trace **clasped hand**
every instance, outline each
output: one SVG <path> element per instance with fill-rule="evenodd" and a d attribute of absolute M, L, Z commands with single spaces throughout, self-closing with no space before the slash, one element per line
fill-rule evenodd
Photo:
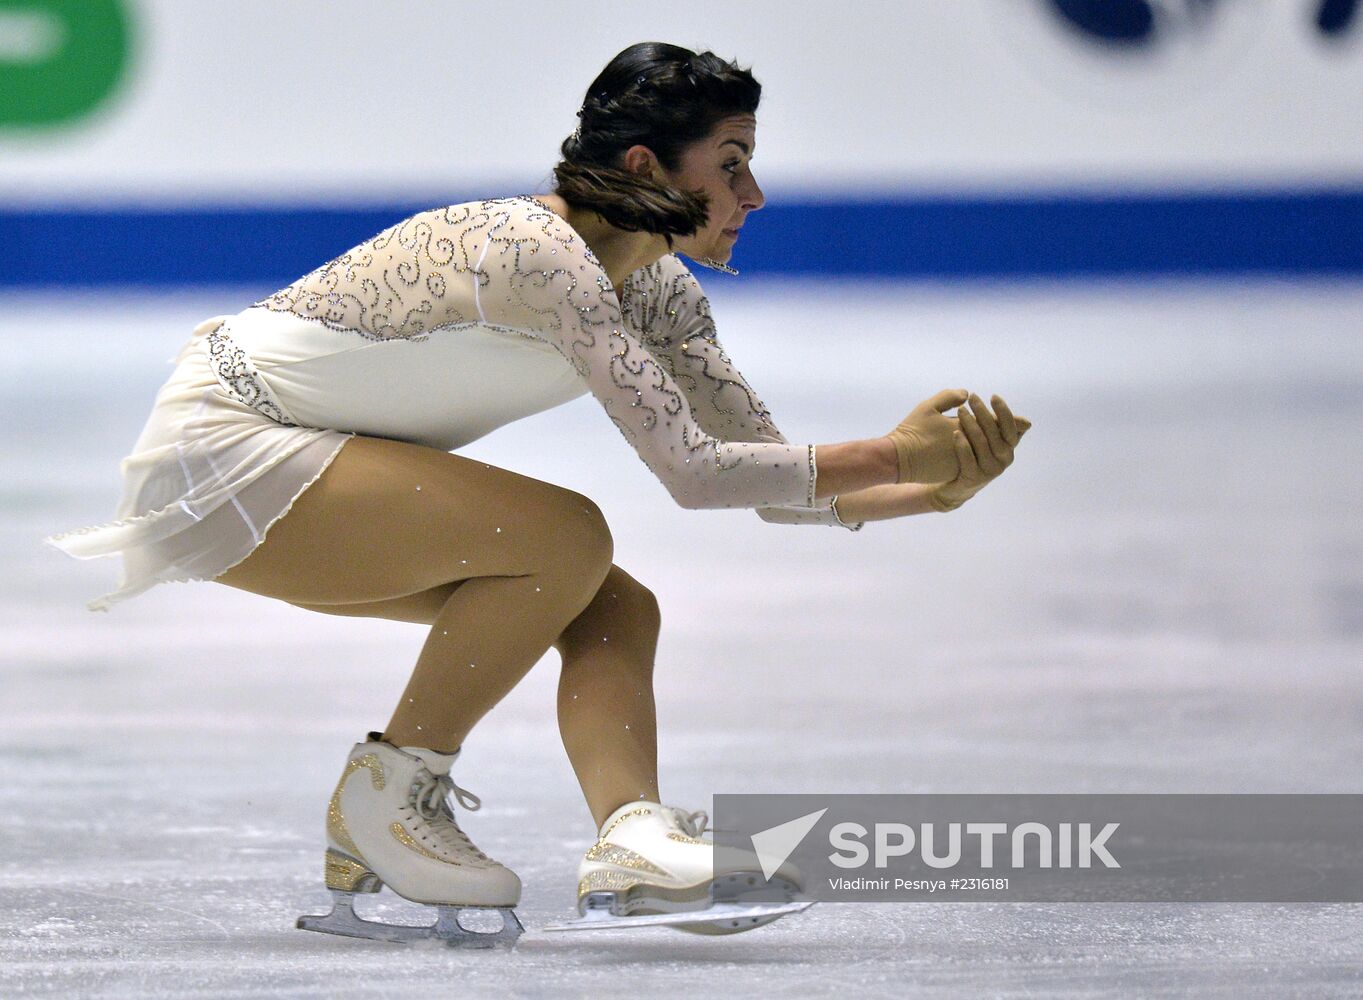
<path fill-rule="evenodd" d="M 962 405 L 955 416 L 959 425 L 952 434 L 960 473 L 952 480 L 931 485 L 926 493 L 932 509 L 944 512 L 957 509 L 1012 464 L 1015 447 L 1032 424 L 1027 419 L 1013 414 L 1002 397 L 996 394 L 991 397 L 997 418 L 979 396 L 972 393 L 969 397 L 969 409 Z"/>

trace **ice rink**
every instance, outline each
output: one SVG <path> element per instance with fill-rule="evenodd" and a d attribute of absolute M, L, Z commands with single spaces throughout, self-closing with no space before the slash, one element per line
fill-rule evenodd
<path fill-rule="evenodd" d="M 703 810 L 717 792 L 1361 792 L 1363 768 L 1363 342 L 1359 283 L 805 284 L 707 280 L 724 345 L 791 441 L 825 443 L 884 434 L 927 395 L 954 385 L 1002 395 L 1034 424 L 1012 468 L 957 513 L 870 523 L 860 532 L 764 523 L 748 510 L 688 511 L 675 506 L 590 395 L 498 431 L 461 453 L 583 492 L 598 502 L 614 530 L 616 562 L 656 592 L 664 613 L 656 677 L 663 801 Z M 199 319 L 240 309 L 265 289 L 224 289 L 171 297 L 10 295 L 0 307 L 6 437 L 1 487 L 0 996 L 9 997 L 855 996 L 860 997 L 1339 997 L 1363 995 L 1363 904 L 823 904 L 748 934 L 708 939 L 665 929 L 551 935 L 537 929 L 573 914 L 576 866 L 595 832 L 556 732 L 554 651 L 475 729 L 453 774 L 484 806 L 459 818 L 475 842 L 522 876 L 525 933 L 513 953 L 420 949 L 298 932 L 294 917 L 326 908 L 321 876 L 325 804 L 351 744 L 385 723 L 425 635 L 421 626 L 318 615 L 210 583 L 169 584 L 99 615 L 83 603 L 115 585 L 114 561 L 78 562 L 40 543 L 43 535 L 112 518 L 119 471 L 174 355 Z"/>

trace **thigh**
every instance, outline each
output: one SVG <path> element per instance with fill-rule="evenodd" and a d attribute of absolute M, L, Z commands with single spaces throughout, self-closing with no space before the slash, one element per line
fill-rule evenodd
<path fill-rule="evenodd" d="M 297 607 L 321 613 L 343 616 L 376 618 L 427 625 L 433 624 L 436 616 L 449 598 L 465 581 L 460 580 L 401 597 L 378 601 L 331 604 L 292 602 Z"/>
<path fill-rule="evenodd" d="M 217 577 L 218 582 L 304 606 L 392 601 L 473 577 L 526 575 L 542 569 L 546 561 L 611 546 L 610 537 L 598 506 L 581 494 L 466 457 L 407 442 L 357 436 L 346 443 L 317 481 L 307 488 L 248 558 Z"/>
<path fill-rule="evenodd" d="M 585 634 L 604 626 L 656 633 L 660 625 L 660 612 L 655 595 L 617 565 L 613 565 L 591 602 L 551 645 L 561 653 L 567 650 L 568 643 L 575 640 L 580 643 Z M 460 580 L 406 596 L 382 601 L 329 604 L 290 602 L 303 609 L 340 616 L 369 617 L 430 625 L 453 592 L 465 582 Z"/>

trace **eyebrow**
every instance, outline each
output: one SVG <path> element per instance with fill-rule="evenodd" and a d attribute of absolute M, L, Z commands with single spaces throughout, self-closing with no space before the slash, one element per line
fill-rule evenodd
<path fill-rule="evenodd" d="M 752 155 L 750 148 L 747 143 L 734 139 L 730 139 L 720 143 L 721 147 L 727 144 L 733 144 L 739 146 L 745 154 Z"/>

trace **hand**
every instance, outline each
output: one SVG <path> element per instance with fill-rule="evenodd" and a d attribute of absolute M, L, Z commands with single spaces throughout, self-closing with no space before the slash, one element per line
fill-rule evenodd
<path fill-rule="evenodd" d="M 886 435 L 894 443 L 898 457 L 898 483 L 931 483 L 953 479 L 960 474 L 960 466 L 952 436 L 958 425 L 955 420 L 944 415 L 943 411 L 962 405 L 970 395 L 964 389 L 942 391 L 915 407 L 904 421 Z"/>
<path fill-rule="evenodd" d="M 943 512 L 955 510 L 1012 464 L 1015 447 L 1032 423 L 1025 418 L 1014 416 L 1001 396 L 993 395 L 992 400 L 998 413 L 997 421 L 979 396 L 970 395 L 970 410 L 962 408 L 958 414 L 959 429 L 955 430 L 954 443 L 961 471 L 954 480 L 937 484 L 927 495 L 933 509 Z"/>

